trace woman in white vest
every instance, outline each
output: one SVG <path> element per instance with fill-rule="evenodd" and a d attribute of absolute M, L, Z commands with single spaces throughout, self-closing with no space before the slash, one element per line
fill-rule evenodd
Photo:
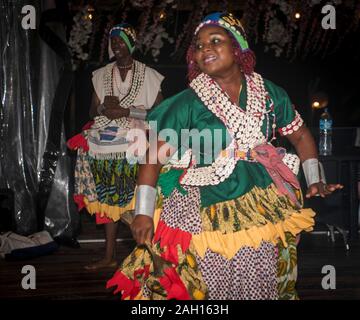
<path fill-rule="evenodd" d="M 129 162 L 125 154 L 129 147 L 128 135 L 130 128 L 145 128 L 145 120 L 148 109 L 157 104 L 162 100 L 160 85 L 164 77 L 153 69 L 132 58 L 135 47 L 136 36 L 134 28 L 128 24 L 115 25 L 110 31 L 109 38 L 109 53 L 110 59 L 115 57 L 116 61 L 94 71 L 92 81 L 94 90 L 90 112 L 90 116 L 95 120 L 85 126 L 80 134 L 69 140 L 68 144 L 70 148 L 79 150 L 75 172 L 75 192 L 74 199 L 78 205 L 80 211 L 84 206 L 90 214 L 95 214 L 97 224 L 105 224 L 106 244 L 105 257 L 101 260 L 86 266 L 85 269 L 94 270 L 106 267 L 115 267 L 117 263 L 115 259 L 115 249 L 118 221 L 123 213 L 134 208 L 134 191 L 138 167 L 137 163 Z"/>

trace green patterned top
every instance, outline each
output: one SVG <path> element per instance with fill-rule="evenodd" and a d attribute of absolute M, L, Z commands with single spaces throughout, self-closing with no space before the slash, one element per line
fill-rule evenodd
<path fill-rule="evenodd" d="M 217 153 L 210 146 L 204 146 L 203 140 L 201 140 L 199 146 L 193 146 L 193 141 L 191 135 L 185 132 L 181 140 L 181 129 L 197 129 L 200 131 L 205 129 L 213 134 L 211 136 L 218 140 L 221 135 L 223 143 L 222 147 L 224 150 L 231 140 L 229 133 L 222 122 L 210 111 L 206 107 L 201 101 L 192 89 L 187 89 L 165 100 L 159 105 L 150 111 L 147 118 L 148 121 L 156 121 L 156 127 L 151 123 L 151 127 L 158 132 L 159 136 L 166 140 L 170 144 L 178 148 L 180 154 L 184 153 L 184 144 L 182 147 L 180 141 L 187 141 L 188 145 L 194 149 L 200 147 L 200 157 L 198 166 L 204 165 L 205 157 L 211 157 L 212 161 Z M 201 206 L 206 207 L 212 204 L 237 198 L 251 190 L 255 186 L 265 188 L 271 184 L 272 180 L 261 164 L 239 160 L 231 175 L 223 182 L 214 186 L 206 186 L 200 187 L 201 197 Z M 280 87 L 268 80 L 264 79 L 265 88 L 269 94 L 274 103 L 274 113 L 270 113 L 270 121 L 268 131 L 269 140 L 272 136 L 271 127 L 275 116 L 277 129 L 284 127 L 293 121 L 295 117 L 295 110 L 286 92 Z M 247 98 L 246 89 L 246 82 L 243 80 L 243 88 L 240 95 L 239 102 L 240 107 L 245 110 Z M 169 140 L 165 132 L 161 130 L 170 128 L 178 133 L 178 141 L 173 141 Z M 262 132 L 266 135 L 267 122 L 263 120 Z M 267 109 L 269 109 L 270 102 L 267 102 Z"/>

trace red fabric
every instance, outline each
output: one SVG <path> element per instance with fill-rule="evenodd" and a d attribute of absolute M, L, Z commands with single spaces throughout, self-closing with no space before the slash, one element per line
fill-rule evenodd
<path fill-rule="evenodd" d="M 161 254 L 161 257 L 165 260 L 170 262 L 176 265 L 178 264 L 178 256 L 177 247 L 175 246 L 168 246 L 166 251 Z"/>
<path fill-rule="evenodd" d="M 269 144 L 263 144 L 258 146 L 253 149 L 256 153 L 256 160 L 265 167 L 280 193 L 288 196 L 294 203 L 298 202 L 296 197 L 293 191 L 286 184 L 286 183 L 291 185 L 297 189 L 300 189 L 300 185 L 298 180 L 294 173 L 289 169 L 282 160 L 286 152 L 286 150 L 282 148 L 276 148 Z"/>
<path fill-rule="evenodd" d="M 92 120 L 88 122 L 82 127 L 82 130 L 87 130 L 91 128 L 91 127 L 94 123 L 94 121 Z"/>
<path fill-rule="evenodd" d="M 100 225 L 101 224 L 107 224 L 113 222 L 113 220 L 105 216 L 101 217 L 100 213 L 96 213 L 96 224 Z"/>
<path fill-rule="evenodd" d="M 167 298 L 168 300 L 172 299 L 183 300 L 189 300 L 191 299 L 189 294 L 181 279 L 177 273 L 176 272 L 175 268 L 168 268 L 164 270 L 164 275 L 159 280 L 160 283 L 162 287 L 166 290 L 167 294 Z"/>
<path fill-rule="evenodd" d="M 116 291 L 115 289 L 114 294 L 121 292 L 122 295 L 121 298 L 123 300 L 128 297 L 133 298 L 137 295 L 140 290 L 140 288 L 139 284 L 137 280 L 132 280 L 126 277 L 122 272 L 118 271 L 117 271 L 113 277 L 107 283 L 106 287 L 107 289 L 114 286 L 117 286 Z"/>
<path fill-rule="evenodd" d="M 121 298 L 123 300 L 128 297 L 132 300 L 137 296 L 140 291 L 140 285 L 138 280 L 136 276 L 144 274 L 145 280 L 149 275 L 149 264 L 142 269 L 134 270 L 134 279 L 132 280 L 125 276 L 121 271 L 117 271 L 111 279 L 107 282 L 106 287 L 107 289 L 114 286 L 117 286 L 117 288 L 114 292 L 114 294 L 121 292 L 122 295 Z"/>
<path fill-rule="evenodd" d="M 87 141 L 84 136 L 80 133 L 71 138 L 67 141 L 67 145 L 69 149 L 74 150 L 78 150 L 76 149 L 81 148 L 85 151 L 89 151 L 89 147 Z"/>
<path fill-rule="evenodd" d="M 143 274 L 144 272 L 144 277 L 145 279 L 148 278 L 149 274 L 150 265 L 146 265 L 143 269 L 139 269 L 134 271 L 134 279 L 139 275 Z"/>
<path fill-rule="evenodd" d="M 176 245 L 180 244 L 183 253 L 189 248 L 191 237 L 191 233 L 183 231 L 178 228 L 172 228 L 166 225 L 164 221 L 160 220 L 158 224 L 157 229 L 153 241 L 154 243 L 160 241 L 160 247 L 163 248 L 166 246 L 169 252 L 164 252 L 163 257 L 166 255 L 166 259 L 176 264 L 178 263 L 178 259 Z"/>
<path fill-rule="evenodd" d="M 84 200 L 84 196 L 83 195 L 75 194 L 74 193 L 73 198 L 74 202 L 77 204 L 78 210 L 79 211 L 81 211 L 85 206 Z"/>
<path fill-rule="evenodd" d="M 160 241 L 160 247 L 162 248 L 167 247 L 167 250 L 161 255 L 164 259 L 178 265 L 177 245 L 180 244 L 182 251 L 185 252 L 189 247 L 191 239 L 191 234 L 176 228 L 172 228 L 166 225 L 164 221 L 160 220 L 158 224 L 156 232 L 154 236 L 153 242 L 157 242 Z M 144 274 L 144 280 L 149 276 L 149 266 L 145 266 L 145 269 L 139 269 L 134 271 L 134 279 L 132 280 L 119 271 L 116 272 L 112 279 L 107 282 L 107 288 L 114 286 L 118 286 L 114 294 L 120 291 L 122 292 L 122 299 L 128 298 L 133 299 L 140 292 L 140 285 L 137 279 L 138 276 Z M 191 299 L 186 288 L 173 266 L 164 270 L 164 275 L 158 280 L 167 293 L 167 299 L 187 300 Z"/>
<path fill-rule="evenodd" d="M 67 143 L 68 148 L 72 150 L 78 150 L 76 149 L 81 148 L 85 151 L 88 151 L 89 149 L 87 141 L 84 136 L 80 133 L 76 135 L 68 140 Z M 94 121 L 89 121 L 83 126 L 82 131 L 90 129 L 91 127 L 94 123 Z"/>

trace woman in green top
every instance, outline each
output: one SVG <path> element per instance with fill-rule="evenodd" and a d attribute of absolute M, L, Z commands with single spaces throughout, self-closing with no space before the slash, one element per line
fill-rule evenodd
<path fill-rule="evenodd" d="M 151 162 L 153 155 L 150 148 L 146 164 L 140 166 L 137 184 L 135 218 L 130 227 L 138 246 L 124 261 L 107 286 L 117 286 L 122 295 L 122 299 L 296 299 L 296 237 L 302 230 L 312 230 L 314 211 L 302 208 L 302 195 L 296 175 L 301 161 L 309 188 L 305 197 L 311 197 L 317 194 L 324 196 L 342 187 L 341 185 L 327 185 L 321 177 L 314 140 L 284 90 L 254 72 L 255 56 L 249 48 L 241 22 L 231 14 L 214 13 L 206 17 L 196 30 L 194 39 L 187 54 L 189 69 L 190 88 L 168 99 L 148 114 L 148 121 L 155 121 L 158 138 L 156 163 Z M 213 142 L 217 142 L 216 132 L 220 132 L 221 152 L 208 147 L 202 139 L 198 144 L 189 130 L 210 131 Z M 275 137 L 275 130 L 286 136 L 294 146 L 299 156 L 287 154 L 284 149 L 272 146 L 271 142 Z M 166 166 L 162 166 L 163 160 L 160 155 L 166 147 L 168 156 L 175 154 L 182 157 L 178 162 L 173 157 Z M 171 139 L 163 129 L 174 129 L 180 139 Z M 210 156 L 210 166 L 205 158 Z"/>

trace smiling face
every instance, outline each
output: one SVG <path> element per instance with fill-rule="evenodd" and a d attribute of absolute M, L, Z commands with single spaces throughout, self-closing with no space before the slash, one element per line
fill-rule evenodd
<path fill-rule="evenodd" d="M 111 48 L 116 58 L 116 60 L 125 60 L 131 56 L 130 52 L 126 44 L 123 39 L 117 36 L 115 36 L 110 38 L 111 44 Z"/>
<path fill-rule="evenodd" d="M 234 54 L 234 50 L 232 45 L 232 41 L 225 29 L 217 26 L 206 26 L 201 29 L 197 35 L 195 46 L 195 55 L 194 57 L 197 64 L 201 71 L 213 77 L 221 77 L 239 67 L 235 60 Z"/>

